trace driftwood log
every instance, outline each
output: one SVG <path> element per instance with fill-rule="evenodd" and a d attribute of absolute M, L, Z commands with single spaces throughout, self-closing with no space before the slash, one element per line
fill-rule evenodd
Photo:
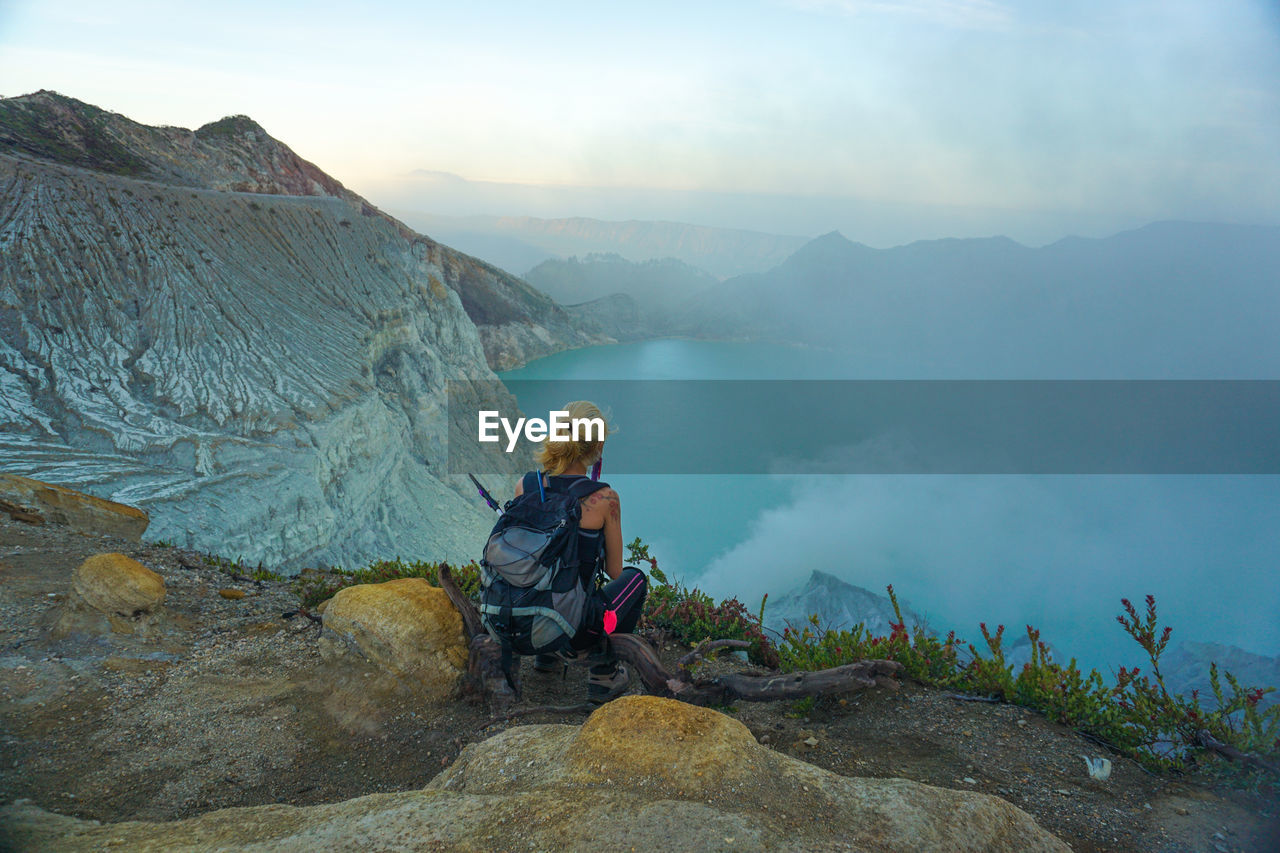
<path fill-rule="evenodd" d="M 506 714 L 512 704 L 519 700 L 521 691 L 518 672 L 513 672 L 511 679 L 503 670 L 501 660 L 501 649 L 484 628 L 474 604 L 458 587 L 447 564 L 441 564 L 438 574 L 441 587 L 458 610 L 463 620 L 465 634 L 469 639 L 469 650 L 468 681 L 473 689 L 479 692 L 488 708 L 497 715 Z"/>
<path fill-rule="evenodd" d="M 648 693 L 700 705 L 722 705 L 737 701 L 764 701 L 787 700 L 875 687 L 898 687 L 893 678 L 901 669 L 901 663 L 885 660 L 865 660 L 819 671 L 761 675 L 729 674 L 695 677 L 684 667 L 715 647 L 743 647 L 742 641 L 719 641 L 701 646 L 681 660 L 682 671 L 673 674 L 664 668 L 651 645 L 644 639 L 632 634 L 614 634 L 609 637 L 610 649 L 621 659 L 629 663 Z M 510 682 L 501 669 L 501 648 L 484 629 L 475 606 L 458 588 L 447 565 L 441 565 L 439 572 L 440 585 L 462 615 L 465 630 L 470 639 L 469 678 L 497 719 L 510 717 L 510 706 L 519 699 L 520 689 L 518 678 Z"/>
<path fill-rule="evenodd" d="M 1206 730 L 1200 730 L 1197 734 L 1197 742 L 1205 748 L 1218 753 L 1232 761 L 1238 761 L 1280 776 L 1280 766 L 1252 753 L 1247 753 L 1220 741 Z"/>

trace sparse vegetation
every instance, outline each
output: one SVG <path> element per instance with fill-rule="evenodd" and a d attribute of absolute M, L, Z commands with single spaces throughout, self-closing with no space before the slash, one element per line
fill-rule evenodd
<path fill-rule="evenodd" d="M 815 614 L 803 630 L 786 629 L 776 646 L 763 632 L 764 601 L 759 614 L 749 614 L 735 598 L 716 603 L 705 593 L 669 582 L 639 538 L 630 544 L 631 562 L 649 562 L 652 582 L 644 621 L 691 645 L 705 639 L 749 639 L 752 661 L 786 671 L 819 670 L 867 659 L 887 659 L 903 664 L 903 675 L 925 685 L 984 696 L 1035 710 L 1157 770 L 1182 769 L 1206 754 L 1203 735 L 1274 765 L 1280 757 L 1280 704 L 1262 710 L 1260 700 L 1275 688 L 1245 687 L 1233 675 L 1210 668 L 1216 708 L 1205 710 L 1197 693 L 1188 698 L 1168 693 L 1158 665 L 1173 629 L 1158 627 L 1155 598 L 1148 595 L 1142 617 L 1126 598 L 1117 621 L 1145 652 L 1150 666 L 1145 676 L 1138 667 L 1120 669 L 1110 683 L 1096 670 L 1082 671 L 1073 657 L 1065 666 L 1056 661 L 1037 629 L 1026 625 L 1033 656 L 1016 674 L 1003 656 L 1005 625 L 991 631 L 982 623 L 983 649 L 962 641 L 952 632 L 941 638 L 918 625 L 907 629 L 893 586 L 887 588 L 897 618 L 888 636 L 875 635 L 861 625 L 845 630 L 824 629 Z M 1266 771 L 1248 767 L 1232 774 L 1239 781 L 1256 784 Z M 814 705 L 797 703 L 794 712 L 805 716 Z"/>
<path fill-rule="evenodd" d="M 255 567 L 251 567 L 239 556 L 234 560 L 218 555 L 206 555 L 203 560 L 209 565 L 230 576 L 250 579 L 256 581 L 284 582 L 288 580 L 286 576 L 265 567 L 260 563 Z"/>
<path fill-rule="evenodd" d="M 237 136 L 242 136 L 247 132 L 259 130 L 257 124 L 246 115 L 232 115 L 207 124 L 197 129 L 196 136 L 204 140 L 225 139 L 230 139 Z"/>
<path fill-rule="evenodd" d="M 394 560 L 378 560 L 361 569 L 347 570 L 337 567 L 322 571 L 310 571 L 302 573 L 295 582 L 294 589 L 305 607 L 313 607 L 326 600 L 345 587 L 360 584 L 377 583 L 404 578 L 424 578 L 433 585 L 439 586 L 439 570 L 443 563 L 429 563 L 421 561 L 406 562 L 398 558 Z M 479 566 L 474 562 L 459 566 L 450 566 L 455 580 L 463 592 L 473 598 L 478 598 L 480 586 Z"/>
<path fill-rule="evenodd" d="M 148 164 L 114 139 L 109 130 L 112 114 L 86 104 L 78 104 L 76 114 L 79 121 L 61 119 L 46 104 L 36 101 L 21 102 L 15 99 L 0 100 L 0 125 L 8 130 L 6 145 L 35 157 L 118 175 L 138 175 L 148 171 Z"/>
<path fill-rule="evenodd" d="M 704 639 L 735 639 L 751 642 L 747 655 L 751 661 L 767 667 L 777 667 L 779 663 L 777 652 L 764 633 L 762 625 L 763 603 L 760 614 L 751 614 L 736 597 L 718 602 L 696 588 L 688 588 L 677 582 L 669 581 L 638 537 L 628 546 L 630 563 L 648 562 L 651 581 L 644 611 L 642 624 L 663 629 L 682 642 L 693 646 Z"/>

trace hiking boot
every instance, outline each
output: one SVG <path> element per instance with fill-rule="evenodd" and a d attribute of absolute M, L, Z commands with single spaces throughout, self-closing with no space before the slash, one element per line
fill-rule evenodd
<path fill-rule="evenodd" d="M 592 666 L 588 678 L 587 701 L 592 704 L 599 705 L 609 701 L 623 694 L 627 689 L 630 683 L 630 673 L 626 666 L 616 663 Z"/>
<path fill-rule="evenodd" d="M 547 673 L 562 672 L 567 665 L 578 662 L 579 658 L 577 652 L 570 650 L 560 650 L 554 653 L 540 654 L 536 655 L 533 666 L 534 672 Z"/>

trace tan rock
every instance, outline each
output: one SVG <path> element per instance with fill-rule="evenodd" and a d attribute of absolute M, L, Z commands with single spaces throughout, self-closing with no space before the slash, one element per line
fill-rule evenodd
<path fill-rule="evenodd" d="M 155 611 L 162 605 L 166 590 L 162 577 L 131 558 L 119 553 L 93 555 L 82 562 L 73 575 L 72 590 L 93 607 L 101 611 L 127 617 Z"/>
<path fill-rule="evenodd" d="M 583 724 L 569 761 L 576 779 L 585 783 L 600 779 L 602 772 L 614 779 L 635 782 L 658 778 L 677 779 L 686 790 L 701 790 L 742 780 L 757 770 L 754 760 L 757 744 L 749 729 L 739 721 L 713 710 L 651 696 L 626 696 L 602 706 Z"/>
<path fill-rule="evenodd" d="M 230 600 L 236 600 L 246 598 L 246 593 L 242 590 L 231 588 L 223 588 L 219 590 L 219 594 L 222 598 Z"/>
<path fill-rule="evenodd" d="M 0 474 L 0 501 L 25 507 L 33 511 L 49 523 L 64 525 L 81 532 L 117 537 L 138 542 L 149 523 L 149 516 L 140 509 L 96 497 L 68 488 L 14 475 Z"/>
<path fill-rule="evenodd" d="M 468 649 L 463 637 L 461 617 L 443 590 L 420 578 L 406 578 L 377 584 L 357 585 L 340 590 L 325 607 L 321 645 L 322 653 L 331 658 L 354 652 L 407 684 L 442 699 L 451 696 L 468 661 Z"/>
<path fill-rule="evenodd" d="M 53 631 L 54 637 L 59 638 L 77 631 L 100 633 L 107 631 L 123 634 L 149 634 L 158 625 L 166 590 L 162 577 L 131 558 L 118 553 L 92 555 L 78 566 L 73 574 L 71 591 Z"/>
<path fill-rule="evenodd" d="M 281 805 L 226 809 L 182 821 L 104 825 L 51 814 L 24 801 L 0 808 L 0 825 L 7 828 L 12 849 L 74 851 L 107 848 L 140 851 L 212 849 L 315 850 L 376 849 L 540 850 L 795 851 L 850 849 L 865 851 L 1016 851 L 1065 853 L 1069 848 L 1036 824 L 1029 815 L 1003 800 L 970 791 L 953 791 L 897 779 L 845 778 L 757 745 L 739 722 L 712 711 L 652 697 L 624 697 L 597 710 L 583 726 L 547 725 L 515 727 L 465 749 L 455 763 L 422 790 L 372 795 L 344 802 L 300 808 Z M 693 792 L 687 772 L 704 781 Z"/>

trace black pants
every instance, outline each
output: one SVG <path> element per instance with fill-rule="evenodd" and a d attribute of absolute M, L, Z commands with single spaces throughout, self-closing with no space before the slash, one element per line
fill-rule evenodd
<path fill-rule="evenodd" d="M 617 579 L 609 582 L 599 591 L 599 595 L 590 603 L 583 626 L 574 637 L 571 644 L 574 649 L 586 649 L 598 645 L 605 634 L 604 617 L 606 609 L 616 612 L 616 625 L 612 633 L 632 633 L 640 618 L 647 592 L 647 578 L 639 568 L 625 567 Z"/>

